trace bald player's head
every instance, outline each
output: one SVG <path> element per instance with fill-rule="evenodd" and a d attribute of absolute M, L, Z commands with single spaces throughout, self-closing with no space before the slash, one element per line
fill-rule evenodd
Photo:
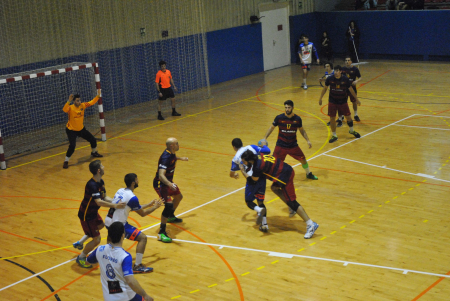
<path fill-rule="evenodd" d="M 171 137 L 166 140 L 166 146 L 169 151 L 173 153 L 179 150 L 178 140 L 175 138 Z"/>

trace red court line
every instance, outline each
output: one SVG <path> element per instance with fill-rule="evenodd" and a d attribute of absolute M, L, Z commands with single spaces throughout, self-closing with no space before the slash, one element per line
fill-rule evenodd
<path fill-rule="evenodd" d="M 43 209 L 31 211 L 19 213 L 14 214 L 6 216 L 0 217 L 0 219 L 1 219 L 13 216 L 21 215 L 31 213 L 47 211 L 57 210 L 72 209 L 80 209 L 78 208 L 56 208 L 54 209 Z"/>
<path fill-rule="evenodd" d="M 415 301 L 417 300 L 427 293 L 429 291 L 443 280 L 446 278 L 444 277 L 442 277 L 439 279 L 431 285 L 417 296 L 411 301 Z M 450 270 L 449 272 L 445 275 L 450 275 Z"/>
<path fill-rule="evenodd" d="M 315 166 L 310 166 L 313 168 L 328 170 L 332 171 L 348 173 L 360 175 L 375 177 L 387 179 L 402 181 L 407 182 L 415 183 L 419 183 L 425 185 L 429 185 L 446 187 L 450 187 L 450 185 L 437 184 L 419 181 L 409 180 L 397 178 L 395 178 L 383 176 L 374 175 L 370 174 L 366 174 L 354 172 L 342 170 L 338 170 L 334 169 L 326 168 Z"/>
<path fill-rule="evenodd" d="M 0 232 L 1 232 L 14 236 L 24 239 L 39 243 L 45 245 L 50 246 L 55 248 L 59 248 L 61 247 L 57 246 L 40 241 L 29 238 L 12 233 L 2 230 L 0 230 Z M 77 254 L 77 255 L 81 253 L 70 250 L 66 249 L 62 249 L 62 250 L 73 253 Z M 78 209 L 77 207 L 76 209 Z"/>
<path fill-rule="evenodd" d="M 387 71 L 370 80 L 367 82 L 360 85 L 359 85 L 358 89 L 371 82 L 384 75 L 391 71 L 392 70 L 387 70 Z"/>
<path fill-rule="evenodd" d="M 180 149 L 186 149 L 191 150 L 204 152 L 217 154 L 229 156 L 233 156 L 235 155 L 229 154 L 228 154 L 216 152 L 206 150 L 194 149 L 195 148 L 180 147 Z M 151 142 L 138 140 L 125 138 L 117 138 L 119 139 L 131 141 L 144 143 L 158 145 L 167 146 L 164 144 L 157 143 Z"/>
<path fill-rule="evenodd" d="M 81 200 L 68 199 L 62 198 L 47 197 L 35 196 L 0 196 L 0 198 L 4 197 L 19 198 L 41 198 L 46 199 L 63 200 L 74 201 L 81 202 Z"/>

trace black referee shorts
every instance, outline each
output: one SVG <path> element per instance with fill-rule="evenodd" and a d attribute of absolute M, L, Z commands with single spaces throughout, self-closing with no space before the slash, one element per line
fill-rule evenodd
<path fill-rule="evenodd" d="M 168 98 L 175 98 L 174 92 L 173 91 L 171 87 L 167 88 L 160 88 L 160 92 L 162 93 L 162 97 L 159 97 L 159 100 L 166 100 Z"/>

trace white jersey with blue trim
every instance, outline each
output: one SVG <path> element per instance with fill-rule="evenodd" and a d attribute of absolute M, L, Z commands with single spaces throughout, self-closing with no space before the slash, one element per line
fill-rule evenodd
<path fill-rule="evenodd" d="M 126 188 L 120 188 L 116 193 L 112 202 L 112 203 L 116 204 L 120 202 L 125 202 L 126 204 L 125 208 L 121 209 L 117 209 L 111 208 L 108 213 L 107 217 L 105 219 L 105 224 L 108 228 L 113 222 L 121 221 L 124 225 L 126 222 L 130 211 L 135 211 L 141 209 L 141 206 L 138 199 L 135 195 L 130 189 Z"/>
<path fill-rule="evenodd" d="M 334 71 L 333 69 L 329 75 L 328 71 L 325 71 L 325 78 L 329 78 L 327 77 L 334 75 Z"/>
<path fill-rule="evenodd" d="M 255 154 L 259 155 L 261 152 L 266 153 L 270 153 L 270 149 L 268 149 L 267 145 L 262 148 L 256 145 L 247 145 L 249 146 L 242 147 L 237 151 L 232 161 L 231 171 L 240 171 L 239 164 L 241 164 L 245 166 L 241 160 L 241 157 L 244 152 L 248 150 L 252 151 Z M 253 172 L 251 169 L 250 171 L 247 171 L 247 175 L 251 176 Z"/>
<path fill-rule="evenodd" d="M 135 297 L 136 293 L 129 287 L 125 280 L 125 276 L 133 275 L 132 264 L 132 256 L 121 247 L 114 247 L 109 244 L 99 247 L 90 254 L 87 259 L 89 263 L 99 263 L 101 276 L 101 280 L 104 299 L 106 301 L 117 301 L 130 300 Z"/>

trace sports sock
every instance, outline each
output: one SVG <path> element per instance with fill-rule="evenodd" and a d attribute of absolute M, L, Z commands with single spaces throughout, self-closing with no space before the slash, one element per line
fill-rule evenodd
<path fill-rule="evenodd" d="M 307 85 L 306 84 L 306 79 L 303 79 L 303 84 Z"/>
<path fill-rule="evenodd" d="M 353 121 L 349 121 L 351 122 L 347 122 L 348 125 L 350 129 L 350 132 L 353 132 L 354 131 L 353 126 Z"/>
<path fill-rule="evenodd" d="M 302 166 L 304 169 L 307 175 L 310 173 L 309 166 L 307 162 L 306 164 L 302 164 Z"/>
<path fill-rule="evenodd" d="M 84 253 L 84 249 L 79 256 L 80 259 L 86 259 L 86 254 Z"/>
<path fill-rule="evenodd" d="M 65 160 L 67 163 L 70 159 L 71 158 L 66 156 L 65 159 Z"/>
<path fill-rule="evenodd" d="M 97 148 L 92 148 L 92 153 L 96 153 L 97 152 Z"/>
<path fill-rule="evenodd" d="M 143 255 L 142 253 L 136 253 L 136 257 L 135 264 L 137 266 L 141 264 L 142 263 Z"/>
<path fill-rule="evenodd" d="M 159 234 L 161 234 L 166 232 L 166 224 L 161 223 L 160 228 Z"/>
<path fill-rule="evenodd" d="M 332 135 L 337 137 L 337 136 L 336 132 L 332 132 Z"/>
<path fill-rule="evenodd" d="M 354 115 L 357 116 L 358 116 L 357 110 L 354 110 Z"/>
<path fill-rule="evenodd" d="M 310 219 L 307 221 L 306 222 L 307 226 L 312 226 L 313 225 L 313 221 Z"/>
<path fill-rule="evenodd" d="M 267 225 L 267 218 L 264 216 L 262 220 L 262 225 Z"/>
<path fill-rule="evenodd" d="M 81 244 L 83 244 L 89 237 L 86 235 L 84 235 L 78 242 Z"/>

